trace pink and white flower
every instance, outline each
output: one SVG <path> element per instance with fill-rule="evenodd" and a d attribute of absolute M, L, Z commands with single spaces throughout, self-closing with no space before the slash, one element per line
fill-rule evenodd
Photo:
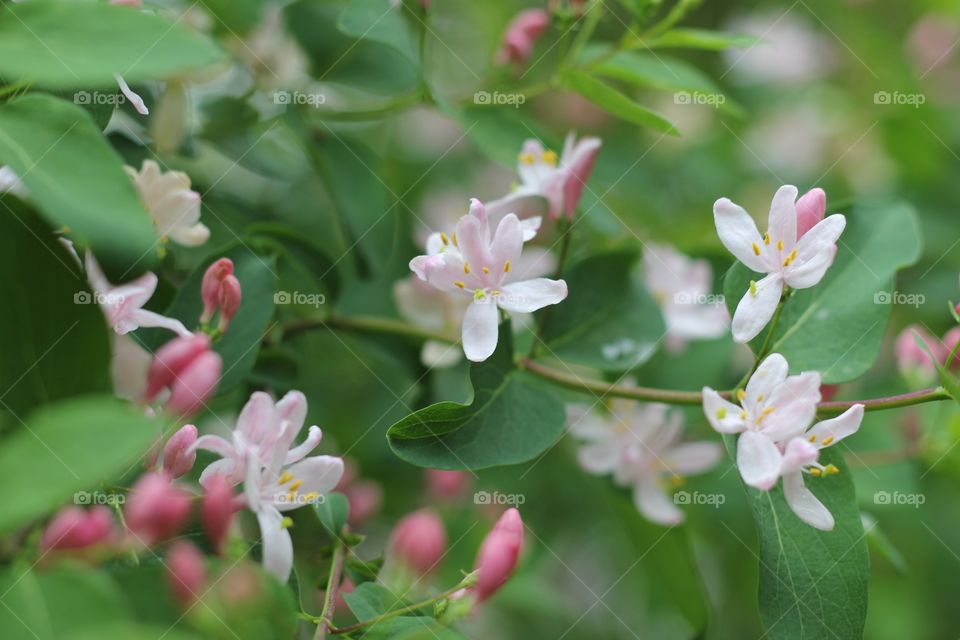
<path fill-rule="evenodd" d="M 470 297 L 471 301 L 464 314 L 461 335 L 465 356 L 472 361 L 483 361 L 495 352 L 498 339 L 499 309 L 511 312 L 530 313 L 549 305 L 561 302 L 568 295 L 565 281 L 543 278 L 519 279 L 516 268 L 523 250 L 524 231 L 519 219 L 513 213 L 505 215 L 493 233 L 484 206 L 475 199 L 471 206 L 471 213 L 461 218 L 452 237 L 440 234 L 441 248 L 434 253 L 419 256 L 410 261 L 410 268 L 419 278 L 440 290 Z"/>
<path fill-rule="evenodd" d="M 124 168 L 133 180 L 143 203 L 153 220 L 161 241 L 171 240 L 183 246 L 199 246 L 206 242 L 210 234 L 209 229 L 200 222 L 201 206 L 200 194 L 190 189 L 191 182 L 187 174 L 177 171 L 163 172 L 154 160 L 145 160 L 142 165 L 140 171 L 128 166 Z"/>
<path fill-rule="evenodd" d="M 617 400 L 611 403 L 609 415 L 602 415 L 573 409 L 571 413 L 573 434 L 585 441 L 577 455 L 582 469 L 597 475 L 612 474 L 615 483 L 621 486 L 632 487 L 635 506 L 644 517 L 659 524 L 670 526 L 681 523 L 684 515 L 675 505 L 668 492 L 669 483 L 687 475 L 702 473 L 715 466 L 724 455 L 720 444 L 709 442 L 681 442 L 682 428 L 682 413 L 670 411 L 668 406 L 663 404 L 641 404 L 630 401 Z"/>
<path fill-rule="evenodd" d="M 545 150 L 541 142 L 535 139 L 526 140 L 519 155 L 517 169 L 521 184 L 505 197 L 487 204 L 488 211 L 495 220 L 507 212 L 514 212 L 523 217 L 541 210 L 540 201 L 546 201 L 547 207 L 546 211 L 551 220 L 562 215 L 572 219 L 574 215 L 585 185 L 591 174 L 596 157 L 603 143 L 597 137 L 587 137 L 577 140 L 575 132 L 568 132 L 560 158 L 554 151 Z"/>
<path fill-rule="evenodd" d="M 667 330 L 666 345 L 672 351 L 682 350 L 689 340 L 700 340 L 716 338 L 725 334 L 730 324 L 730 319 L 722 298 L 712 299 L 712 270 L 707 260 L 695 260 L 684 255 L 667 245 L 648 244 L 645 248 L 643 259 L 645 284 L 662 309 Z"/>
<path fill-rule="evenodd" d="M 806 289 L 820 282 L 836 255 L 836 244 L 846 224 L 845 216 L 834 214 L 820 221 L 800 237 L 798 233 L 797 188 L 789 185 L 780 188 L 774 196 L 768 219 L 768 231 L 761 236 L 752 218 L 744 209 L 725 198 L 717 200 L 714 206 L 714 218 L 720 240 L 731 253 L 750 269 L 767 275 L 759 281 L 751 281 L 749 288 L 739 303 L 733 318 L 732 327 L 733 338 L 736 342 L 745 343 L 757 336 L 772 318 L 785 288 Z"/>

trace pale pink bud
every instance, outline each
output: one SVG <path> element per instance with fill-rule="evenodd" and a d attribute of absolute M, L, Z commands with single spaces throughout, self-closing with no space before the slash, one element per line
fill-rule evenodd
<path fill-rule="evenodd" d="M 960 353 L 955 355 L 952 363 L 948 363 L 947 360 L 957 345 L 960 340 L 960 327 L 954 327 L 945 334 L 942 341 L 944 346 L 944 354 L 942 362 L 945 366 L 952 367 L 960 366 Z"/>
<path fill-rule="evenodd" d="M 522 64 L 528 61 L 533 51 L 535 43 L 541 36 L 549 24 L 549 15 L 545 10 L 536 8 L 522 11 L 515 16 L 508 25 L 500 50 L 497 55 L 497 62 L 501 64 L 512 62 Z"/>
<path fill-rule="evenodd" d="M 221 553 L 236 508 L 233 489 L 226 477 L 221 474 L 214 474 L 206 484 L 202 505 L 202 512 L 201 517 L 204 528 L 217 553 Z"/>
<path fill-rule="evenodd" d="M 175 338 L 159 349 L 148 373 L 147 385 L 143 398 L 146 403 L 152 402 L 164 388 L 169 388 L 171 393 L 166 405 L 168 410 L 178 415 L 189 415 L 198 410 L 213 393 L 218 383 L 222 369 L 222 358 L 210 349 L 210 339 L 207 335 L 199 333 L 189 336 Z"/>
<path fill-rule="evenodd" d="M 425 476 L 428 495 L 438 500 L 453 502 L 461 500 L 471 490 L 472 479 L 469 473 L 460 471 L 435 470 L 431 469 L 426 472 Z"/>
<path fill-rule="evenodd" d="M 169 387 L 179 373 L 189 365 L 191 361 L 201 354 L 210 349 L 211 344 L 210 339 L 207 335 L 200 333 L 189 336 L 176 338 L 166 343 L 158 350 L 148 371 L 146 388 L 144 392 L 144 398 L 147 402 L 151 402 L 164 389 Z"/>
<path fill-rule="evenodd" d="M 798 199 L 796 203 L 797 219 L 797 239 L 801 237 L 824 218 L 826 209 L 826 195 L 824 190 L 820 188 L 814 188 L 809 191 Z"/>
<path fill-rule="evenodd" d="M 124 511 L 124 518 L 129 529 L 145 544 L 150 545 L 166 539 L 178 532 L 188 517 L 192 501 L 188 494 L 173 485 L 168 475 L 161 473 L 146 473 L 140 477 L 131 490 Z"/>
<path fill-rule="evenodd" d="M 391 535 L 390 544 L 391 553 L 396 560 L 419 576 L 427 575 L 433 570 L 445 552 L 447 542 L 445 529 L 442 521 L 432 509 L 421 509 L 405 516 L 396 525 Z"/>
<path fill-rule="evenodd" d="M 204 307 L 200 320 L 201 325 L 209 322 L 220 303 L 220 296 L 221 284 L 227 276 L 231 276 L 234 271 L 234 266 L 230 258 L 220 258 L 211 264 L 204 273 L 201 285 L 201 297 Z"/>
<path fill-rule="evenodd" d="M 204 556 L 194 544 L 181 540 L 171 545 L 167 555 L 167 580 L 176 601 L 184 607 L 188 607 L 204 593 L 207 580 L 207 574 Z"/>
<path fill-rule="evenodd" d="M 603 142 L 597 137 L 588 137 L 577 141 L 572 133 L 567 139 L 562 157 L 565 162 L 570 163 L 563 167 L 566 172 L 563 185 L 563 194 L 564 214 L 569 218 L 573 218 L 585 185 L 591 174 L 598 154 Z"/>
<path fill-rule="evenodd" d="M 182 476 L 190 471 L 196 459 L 196 454 L 192 447 L 198 436 L 198 431 L 195 425 L 185 425 L 173 434 L 168 440 L 163 449 L 163 469 L 169 473 L 174 478 Z"/>
<path fill-rule="evenodd" d="M 484 601 L 499 589 L 510 577 L 517 564 L 523 541 L 523 531 L 524 527 L 519 511 L 514 507 L 504 512 L 482 544 L 477 557 L 476 568 L 479 572 L 477 583 L 475 587 L 478 602 Z"/>
<path fill-rule="evenodd" d="M 221 332 L 226 332 L 232 320 L 240 306 L 242 298 L 241 287 L 239 280 L 233 275 L 229 275 L 223 279 L 220 287 L 219 302 L 220 313 L 219 328 Z"/>
<path fill-rule="evenodd" d="M 113 526 L 113 522 L 110 509 L 105 506 L 96 506 L 88 511 L 76 506 L 69 506 L 61 509 L 45 528 L 40 540 L 40 549 L 44 552 L 55 550 L 81 549 L 89 547 L 103 541 L 109 537 Z"/>
<path fill-rule="evenodd" d="M 371 480 L 357 480 L 344 487 L 342 491 L 347 498 L 350 506 L 348 519 L 348 523 L 353 527 L 359 526 L 379 511 L 382 503 L 382 490 L 379 484 Z"/>
<path fill-rule="evenodd" d="M 939 363 L 947 358 L 948 353 L 938 339 L 931 335 L 922 327 L 918 325 L 911 325 L 904 329 L 897 337 L 895 351 L 899 371 L 903 374 L 909 376 L 916 375 L 931 380 L 935 375 L 936 371 L 930 356 L 916 341 L 914 334 L 916 333 L 927 346 Z"/>

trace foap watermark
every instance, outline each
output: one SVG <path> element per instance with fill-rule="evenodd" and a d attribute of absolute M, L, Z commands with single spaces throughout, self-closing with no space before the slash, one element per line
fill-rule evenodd
<path fill-rule="evenodd" d="M 497 491 L 491 492 L 483 491 L 479 491 L 474 494 L 474 504 L 479 505 L 502 505 L 519 506 L 524 504 L 526 499 L 524 494 L 508 494 Z"/>
<path fill-rule="evenodd" d="M 79 291 L 74 294 L 73 299 L 74 304 L 121 305 L 125 300 L 125 296 L 118 293 L 104 293 L 84 291 Z"/>
<path fill-rule="evenodd" d="M 914 308 L 918 308 L 925 303 L 925 295 L 921 294 L 908 294 L 897 291 L 879 291 L 874 294 L 874 304 L 879 305 L 913 306 Z"/>
<path fill-rule="evenodd" d="M 875 105 L 911 106 L 917 108 L 926 103 L 927 98 L 923 93 L 905 93 L 898 91 L 889 92 L 887 91 L 877 91 L 872 98 Z"/>
<path fill-rule="evenodd" d="M 101 105 L 106 105 L 119 106 L 128 100 L 123 94 L 115 92 L 93 91 L 78 91 L 73 94 L 73 103 L 79 105 L 90 105 L 94 106 Z"/>
<path fill-rule="evenodd" d="M 897 491 L 892 492 L 884 491 L 879 491 L 874 493 L 873 500 L 875 505 L 884 505 L 911 506 L 918 508 L 925 503 L 926 499 L 925 495 L 920 493 L 904 493 Z"/>
<path fill-rule="evenodd" d="M 675 505 L 697 505 L 710 506 L 717 508 L 726 503 L 726 498 L 725 494 L 719 493 L 705 493 L 697 491 L 690 492 L 686 491 L 679 491 L 674 494 L 673 498 Z"/>
<path fill-rule="evenodd" d="M 674 293 L 673 300 L 674 304 L 680 305 L 715 306 L 725 306 L 725 296 L 722 294 L 710 294 L 696 293 L 685 291 Z"/>
<path fill-rule="evenodd" d="M 318 107 L 326 103 L 326 95 L 322 93 L 311 93 L 299 91 L 288 91 L 282 90 L 273 92 L 273 103 L 279 105 L 309 105 L 314 107 Z"/>
<path fill-rule="evenodd" d="M 521 93 L 505 93 L 497 91 L 489 92 L 480 90 L 474 94 L 473 99 L 475 105 L 510 105 L 517 108 L 526 102 L 526 96 Z"/>
<path fill-rule="evenodd" d="M 325 502 L 325 495 L 317 493 L 303 493 L 287 491 L 275 493 L 274 502 L 278 504 L 293 504 L 299 506 L 322 504 Z"/>
<path fill-rule="evenodd" d="M 274 294 L 274 305 L 309 305 L 318 308 L 325 303 L 325 295 L 321 293 L 308 293 L 296 291 L 289 292 L 287 291 L 279 291 Z"/>
<path fill-rule="evenodd" d="M 678 105 L 704 105 L 718 108 L 724 104 L 727 100 L 725 95 L 721 93 L 713 93 L 681 91 L 674 93 L 674 103 Z"/>
<path fill-rule="evenodd" d="M 73 500 L 74 504 L 83 506 L 100 505 L 106 505 L 111 506 L 124 504 L 126 500 L 126 495 L 122 493 L 117 493 L 97 491 L 90 492 L 88 491 L 79 491 L 73 494 Z"/>

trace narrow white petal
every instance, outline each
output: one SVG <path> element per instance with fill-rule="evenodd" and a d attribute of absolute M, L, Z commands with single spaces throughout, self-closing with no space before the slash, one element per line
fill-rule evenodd
<path fill-rule="evenodd" d="M 723 447 L 719 444 L 714 442 L 693 442 L 678 445 L 666 451 L 661 457 L 670 472 L 679 476 L 696 474 L 704 472 L 716 465 L 724 455 Z"/>
<path fill-rule="evenodd" d="M 805 372 L 799 375 L 791 376 L 772 394 L 765 406 L 773 407 L 773 411 L 763 419 L 763 432 L 775 441 L 782 442 L 803 434 L 814 419 L 817 405 L 821 399 L 820 389 L 821 381 L 820 373 L 814 372 Z"/>
<path fill-rule="evenodd" d="M 284 463 L 286 465 L 292 464 L 301 460 L 316 448 L 322 439 L 322 430 L 317 426 L 311 426 L 308 431 L 307 438 L 300 444 L 295 447 L 288 450 Z"/>
<path fill-rule="evenodd" d="M 786 185 L 779 188 L 772 201 L 768 222 L 768 232 L 772 243 L 783 242 L 783 252 L 790 253 L 796 244 L 797 224 L 797 215 L 795 203 L 799 192 L 795 186 Z"/>
<path fill-rule="evenodd" d="M 289 532 L 282 526 L 283 516 L 274 509 L 266 509 L 256 514 L 262 535 L 262 557 L 264 569 L 274 575 L 282 582 L 286 582 L 288 578 L 293 565 L 293 549 L 292 542 Z"/>
<path fill-rule="evenodd" d="M 498 305 L 505 310 L 513 312 L 528 313 L 536 311 L 546 306 L 559 303 L 567 297 L 567 286 L 565 280 L 553 280 L 545 278 L 537 278 L 529 280 L 502 285 L 499 294 L 496 299 Z"/>
<path fill-rule="evenodd" d="M 755 223 L 748 213 L 741 207 L 735 204 L 728 199 L 722 198 L 714 203 L 714 217 L 718 236 L 726 248 L 739 260 L 751 269 L 757 272 L 765 273 L 770 270 L 762 255 L 758 255 L 754 248 L 760 249 L 763 242 Z"/>
<path fill-rule="evenodd" d="M 750 486 L 766 491 L 774 486 L 780 474 L 782 458 L 782 454 L 773 441 L 761 434 L 751 431 L 746 431 L 738 437 L 737 450 L 737 465 L 744 482 Z"/>
<path fill-rule="evenodd" d="M 713 389 L 704 386 L 702 393 L 704 413 L 712 427 L 719 433 L 740 433 L 746 428 L 745 421 L 741 418 L 742 407 L 725 400 Z"/>
<path fill-rule="evenodd" d="M 601 475 L 612 473 L 617 467 L 620 459 L 620 452 L 619 444 L 614 438 L 585 445 L 578 450 L 577 457 L 580 466 L 590 474 Z"/>
<path fill-rule="evenodd" d="M 468 308 L 464 316 L 462 330 L 462 342 L 465 355 L 470 360 L 476 362 L 484 361 L 494 353 L 498 341 L 499 311 L 497 305 L 488 297 L 480 301 L 473 302 Z"/>
<path fill-rule="evenodd" d="M 775 273 L 767 276 L 755 284 L 755 292 L 749 289 L 742 298 L 737 307 L 732 322 L 732 334 L 735 341 L 739 343 L 747 343 L 758 335 L 771 320 L 778 304 L 783 290 L 783 281 L 780 274 Z"/>
<path fill-rule="evenodd" d="M 792 511 L 803 521 L 819 530 L 830 531 L 834 528 L 834 519 L 831 513 L 810 490 L 805 487 L 802 473 L 796 472 L 783 476 L 783 489 L 785 498 Z"/>
<path fill-rule="evenodd" d="M 655 478 L 651 477 L 642 480 L 635 485 L 633 494 L 635 506 L 644 517 L 658 524 L 666 526 L 674 526 L 683 521 L 684 515 L 674 503 L 671 497 L 660 488 Z"/>
<path fill-rule="evenodd" d="M 815 442 L 820 446 L 828 446 L 840 441 L 856 432 L 860 427 L 864 414 L 864 405 L 856 404 L 837 417 L 816 423 L 807 433 L 808 437 L 813 437 Z"/>
<path fill-rule="evenodd" d="M 767 356 L 752 375 L 745 389 L 744 405 L 751 411 L 757 412 L 758 404 L 768 401 L 776 390 L 786 381 L 789 371 L 789 366 L 785 358 L 779 352 Z"/>
<path fill-rule="evenodd" d="M 305 459 L 290 466 L 285 469 L 295 480 L 303 483 L 297 488 L 296 493 L 302 496 L 313 494 L 324 496 L 332 491 L 340 481 L 343 475 L 344 467 L 342 459 L 331 456 L 313 456 Z M 290 500 L 283 496 L 270 496 L 274 501 L 274 506 L 283 512 L 305 506 L 308 502 L 296 500 Z M 287 486 L 279 485 L 280 490 L 285 491 Z"/>

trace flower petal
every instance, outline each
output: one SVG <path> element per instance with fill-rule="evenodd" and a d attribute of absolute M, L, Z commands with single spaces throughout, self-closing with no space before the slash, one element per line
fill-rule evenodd
<path fill-rule="evenodd" d="M 334 456 L 312 456 L 290 466 L 285 469 L 296 481 L 302 481 L 296 491 L 302 496 L 310 494 L 317 494 L 322 497 L 333 491 L 342 478 L 344 471 L 344 465 L 342 459 Z M 308 502 L 295 500 L 286 500 L 284 496 L 273 495 L 274 506 L 281 511 L 286 511 L 305 506 Z M 279 485 L 279 491 L 285 491 L 286 487 Z"/>
<path fill-rule="evenodd" d="M 153 327 L 165 328 L 174 332 L 181 337 L 190 337 L 192 334 L 179 320 L 167 317 L 151 311 L 143 309 L 137 309 L 128 316 L 127 320 L 132 323 L 144 328 Z"/>
<path fill-rule="evenodd" d="M 457 225 L 457 245 L 465 261 L 474 269 L 485 267 L 493 268 L 494 260 L 489 246 L 485 239 L 489 232 L 487 224 L 481 221 L 476 217 L 468 215 L 461 218 Z M 522 243 L 522 234 L 516 216 L 512 216 L 513 222 L 516 226 L 516 233 L 521 245 Z M 511 217 L 510 213 L 504 219 Z"/>
<path fill-rule="evenodd" d="M 635 506 L 645 518 L 663 526 L 674 526 L 683 521 L 684 515 L 669 496 L 660 488 L 654 478 L 646 478 L 635 484 L 633 494 Z"/>
<path fill-rule="evenodd" d="M 302 443 L 288 450 L 284 462 L 285 465 L 292 464 L 301 460 L 316 448 L 322 439 L 322 432 L 320 428 L 314 425 L 309 428 L 307 437 Z"/>
<path fill-rule="evenodd" d="M 785 358 L 779 352 L 767 356 L 752 375 L 745 389 L 744 405 L 750 412 L 755 414 L 759 413 L 758 405 L 769 400 L 777 389 L 786 381 L 789 371 L 789 366 Z"/>
<path fill-rule="evenodd" d="M 745 421 L 741 417 L 742 410 L 740 406 L 725 400 L 714 390 L 705 386 L 702 391 L 704 412 L 711 426 L 719 433 L 741 433 L 746 427 Z"/>
<path fill-rule="evenodd" d="M 713 442 L 695 442 L 681 444 L 666 451 L 660 458 L 671 473 L 678 476 L 698 474 L 711 468 L 718 463 L 724 454 L 723 448 L 720 444 Z"/>
<path fill-rule="evenodd" d="M 808 524 L 820 530 L 829 531 L 834 528 L 834 519 L 831 513 L 810 490 L 805 487 L 802 473 L 794 472 L 784 476 L 783 483 L 783 489 L 785 498 L 792 511 L 802 520 Z"/>
<path fill-rule="evenodd" d="M 282 582 L 287 582 L 293 563 L 293 550 L 292 541 L 289 533 L 283 526 L 283 517 L 276 509 L 266 509 L 257 513 L 257 519 L 260 527 L 262 540 L 262 558 L 264 569 L 274 575 Z"/>
<path fill-rule="evenodd" d="M 778 189 L 772 201 L 768 219 L 768 231 L 771 241 L 776 244 L 782 241 L 783 245 L 782 251 L 789 254 L 797 243 L 797 215 L 795 203 L 799 192 L 795 186 L 785 185 Z"/>
<path fill-rule="evenodd" d="M 834 418 L 816 423 L 807 433 L 808 438 L 812 437 L 817 445 L 822 447 L 834 444 L 855 433 L 860 427 L 864 414 L 864 404 L 855 404 L 842 414 Z"/>
<path fill-rule="evenodd" d="M 740 435 L 737 445 L 737 465 L 744 482 L 748 485 L 765 491 L 770 489 L 775 485 L 780 473 L 782 460 L 782 454 L 773 441 L 764 435 L 753 431 L 745 431 Z"/>
<path fill-rule="evenodd" d="M 618 466 L 620 459 L 620 449 L 618 441 L 612 438 L 608 440 L 596 442 L 582 446 L 577 453 L 577 458 L 580 466 L 590 474 L 601 475 L 612 473 Z"/>
<path fill-rule="evenodd" d="M 820 389 L 821 381 L 820 373 L 814 372 L 805 372 L 798 375 L 789 377 L 771 396 L 766 405 L 775 409 L 763 419 L 763 433 L 775 441 L 781 442 L 803 434 L 814 419 L 817 405 L 821 399 Z"/>
<path fill-rule="evenodd" d="M 784 276 L 790 286 L 800 289 L 813 286 L 820 282 L 826 271 L 833 263 L 836 253 L 836 244 L 845 227 L 846 221 L 844 216 L 840 214 L 834 214 L 823 220 L 816 225 L 801 238 L 796 247 L 797 253 L 796 259 L 784 269 Z"/>
<path fill-rule="evenodd" d="M 490 251 L 492 262 L 481 265 L 488 266 L 491 270 L 504 269 L 506 262 L 514 262 L 520 257 L 524 240 L 524 230 L 519 220 L 515 214 L 507 214 L 499 223 L 490 246 Z"/>
<path fill-rule="evenodd" d="M 280 434 L 280 426 L 275 419 L 273 399 L 265 392 L 257 391 L 252 394 L 242 410 L 237 420 L 236 430 L 241 436 L 246 444 L 260 446 L 276 439 Z"/>
<path fill-rule="evenodd" d="M 747 343 L 758 335 L 773 317 L 783 291 L 783 280 L 781 275 L 776 272 L 767 276 L 755 284 L 755 289 L 748 290 L 744 295 L 738 305 L 732 321 L 732 334 L 735 341 L 739 343 Z"/>
<path fill-rule="evenodd" d="M 499 313 L 498 306 L 488 297 L 480 301 L 475 301 L 469 306 L 464 316 L 461 337 L 465 355 L 471 361 L 480 362 L 485 360 L 494 353 L 498 339 Z"/>
<path fill-rule="evenodd" d="M 716 201 L 714 205 L 714 218 L 718 235 L 722 243 L 734 256 L 748 267 L 756 272 L 767 273 L 770 269 L 765 259 L 754 250 L 754 246 L 758 247 L 762 246 L 762 239 L 754 221 L 746 211 L 725 197 Z"/>
<path fill-rule="evenodd" d="M 536 278 L 534 279 L 503 285 L 496 299 L 497 304 L 502 308 L 508 311 L 525 313 L 534 312 L 546 306 L 559 303 L 567 297 L 567 286 L 565 280 L 553 280 L 545 278 Z"/>
<path fill-rule="evenodd" d="M 238 467 L 237 460 L 233 458 L 223 458 L 209 464 L 202 472 L 199 479 L 200 485 L 206 488 L 209 487 L 214 476 L 222 476 L 232 485 L 238 485 L 242 479 L 244 469 Z"/>

